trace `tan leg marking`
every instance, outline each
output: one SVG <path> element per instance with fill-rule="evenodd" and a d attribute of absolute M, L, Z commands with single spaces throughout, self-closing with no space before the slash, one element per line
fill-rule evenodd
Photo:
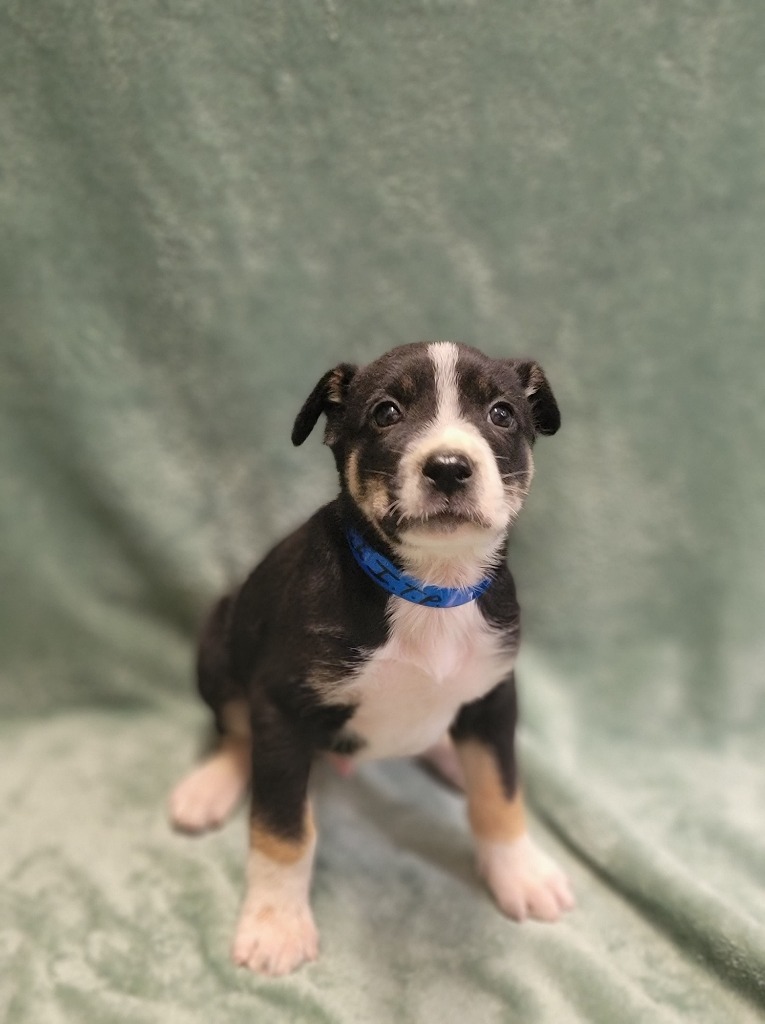
<path fill-rule="evenodd" d="M 309 896 L 316 837 L 310 805 L 306 804 L 303 834 L 297 842 L 290 842 L 276 836 L 258 824 L 252 823 L 250 835 L 251 844 L 248 862 L 248 887 L 235 935 L 232 950 L 233 961 L 254 971 L 270 975 L 283 975 L 299 967 L 303 962 L 315 960 L 318 954 L 318 935 L 309 904 Z"/>
<path fill-rule="evenodd" d="M 315 843 L 316 833 L 311 806 L 307 802 L 303 828 L 303 835 L 297 840 L 288 840 L 276 835 L 256 821 L 252 822 L 250 829 L 250 848 L 266 857 L 279 865 L 288 866 L 296 863 L 302 859 Z"/>
<path fill-rule="evenodd" d="M 574 906 L 574 899 L 566 876 L 548 856 L 537 847 L 526 831 L 524 804 L 520 789 L 510 798 L 505 791 L 496 761 L 490 750 L 475 741 L 467 741 L 457 747 L 465 778 L 468 801 L 468 813 L 475 841 L 478 868 L 500 909 L 509 916 L 520 921 L 530 917 L 546 921 L 554 921 Z"/>
<path fill-rule="evenodd" d="M 506 794 L 495 758 L 489 749 L 476 741 L 468 741 L 458 745 L 457 749 L 465 780 L 469 818 L 474 835 L 479 839 L 496 842 L 511 842 L 526 832 L 524 801 L 519 787 L 512 798 Z"/>
<path fill-rule="evenodd" d="M 249 705 L 246 700 L 235 700 L 229 702 L 223 707 L 221 716 L 226 735 L 239 739 L 249 741 L 251 737 Z"/>

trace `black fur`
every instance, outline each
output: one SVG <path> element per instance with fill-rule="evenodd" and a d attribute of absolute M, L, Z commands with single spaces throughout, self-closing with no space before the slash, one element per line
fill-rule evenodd
<path fill-rule="evenodd" d="M 351 364 L 340 364 L 322 376 L 300 410 L 294 424 L 291 439 L 295 446 L 301 445 L 311 433 L 321 415 L 325 414 L 327 418 L 325 437 L 325 443 L 334 444 L 336 432 L 335 428 L 341 412 L 348 386 L 355 373 L 357 368 Z"/>
<path fill-rule="evenodd" d="M 299 838 L 302 827 L 306 787 L 313 758 L 317 752 L 356 749 L 359 743 L 342 733 L 355 708 L 341 701 L 329 703 L 317 685 L 323 676 L 341 679 L 359 667 L 367 652 L 380 646 L 386 640 L 385 593 L 358 570 L 345 538 L 340 499 L 321 508 L 311 519 L 271 550 L 236 593 L 218 603 L 202 635 L 198 663 L 198 688 L 223 731 L 223 711 L 228 702 L 244 699 L 250 708 L 250 727 L 258 742 L 252 744 L 252 815 L 284 838 Z"/>
<path fill-rule="evenodd" d="M 393 478 L 404 438 L 421 429 L 434 414 L 433 374 L 420 345 L 403 346 L 364 369 L 343 363 L 323 375 L 298 413 L 292 435 L 293 444 L 303 444 L 323 413 L 327 418 L 325 441 L 333 451 L 341 476 L 341 494 L 272 549 L 238 590 L 216 605 L 201 636 L 197 665 L 199 691 L 212 710 L 220 730 L 225 729 L 224 708 L 233 701 L 247 702 L 252 733 L 252 818 L 286 840 L 302 837 L 307 784 L 313 758 L 321 751 L 354 752 L 362 741 L 353 733 L 354 704 L 343 697 L 343 684 L 388 638 L 387 595 L 358 568 L 349 549 L 344 530 L 351 523 L 392 561 L 400 566 L 396 543 L 399 527 L 394 518 L 374 524 L 361 504 L 367 488 Z M 557 405 L 544 375 L 536 363 L 516 360 L 492 360 L 473 349 L 460 346 L 459 387 L 465 398 L 462 413 L 487 439 L 503 474 L 520 475 L 528 465 L 528 447 L 539 433 L 554 433 L 561 421 Z M 515 791 L 516 773 L 513 749 L 516 709 L 513 675 L 482 699 L 464 707 L 452 727 L 455 739 L 474 738 L 490 746 L 497 759 L 508 796 Z M 493 571 L 494 583 L 478 602 L 482 614 L 506 635 L 508 648 L 518 645 L 519 613 L 513 581 L 504 561 L 504 549 Z M 407 410 L 405 425 L 381 431 L 370 417 L 376 402 L 391 398 Z M 500 398 L 513 409 L 512 427 L 501 431 L 487 423 L 486 409 Z M 348 469 L 352 452 L 360 494 L 351 489 Z"/>
<path fill-rule="evenodd" d="M 558 406 L 549 384 L 539 364 L 533 361 L 516 360 L 512 363 L 524 389 L 533 389 L 528 396 L 528 401 L 531 407 L 534 425 L 537 432 L 544 435 L 554 435 L 559 429 L 561 425 L 561 418 Z"/>
<path fill-rule="evenodd" d="M 517 696 L 514 672 L 482 698 L 462 707 L 450 730 L 450 734 L 456 743 L 475 740 L 487 747 L 494 755 L 499 768 L 504 791 L 509 800 L 515 796 L 518 786 L 518 777 L 514 741 L 518 715 Z"/>

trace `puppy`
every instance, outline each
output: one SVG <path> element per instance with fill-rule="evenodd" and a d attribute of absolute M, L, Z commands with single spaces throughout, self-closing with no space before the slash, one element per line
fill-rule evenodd
<path fill-rule="evenodd" d="M 437 342 L 399 346 L 364 368 L 341 364 L 321 377 L 296 418 L 291 440 L 303 444 L 323 413 L 326 419 L 324 440 L 333 453 L 340 476 L 340 494 L 267 554 L 241 587 L 216 605 L 204 629 L 198 652 L 198 687 L 213 714 L 220 740 L 215 753 L 177 786 L 170 798 L 170 819 L 182 830 L 197 832 L 221 825 L 250 785 L 248 886 L 233 945 L 234 962 L 265 974 L 282 975 L 317 957 L 318 938 L 308 898 L 317 836 L 308 791 L 312 763 L 325 752 L 346 765 L 370 759 L 419 755 L 436 745 L 441 761 L 456 751 L 480 871 L 501 910 L 512 918 L 554 920 L 574 905 L 566 877 L 528 837 L 514 751 L 517 710 L 513 668 L 519 644 L 519 606 L 505 558 L 509 530 L 521 508 L 533 476 L 532 448 L 538 434 L 555 434 L 561 422 L 558 407 L 545 375 L 536 362 L 490 358 L 464 344 Z"/>

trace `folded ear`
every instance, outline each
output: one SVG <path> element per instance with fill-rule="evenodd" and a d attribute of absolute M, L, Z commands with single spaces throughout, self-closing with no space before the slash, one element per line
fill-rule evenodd
<path fill-rule="evenodd" d="M 521 360 L 513 362 L 531 408 L 534 425 L 538 434 L 552 435 L 557 432 L 561 424 L 561 418 L 558 406 L 548 381 L 542 369 L 537 362 Z"/>
<path fill-rule="evenodd" d="M 326 413 L 327 423 L 324 442 L 330 445 L 336 440 L 336 427 L 344 406 L 347 388 L 358 367 L 343 363 L 328 371 L 321 377 L 296 417 L 291 437 L 293 444 L 298 447 L 305 441 L 315 426 L 321 414 Z"/>

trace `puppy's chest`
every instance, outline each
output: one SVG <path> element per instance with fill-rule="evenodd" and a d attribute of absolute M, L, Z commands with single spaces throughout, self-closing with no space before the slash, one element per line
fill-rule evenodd
<path fill-rule="evenodd" d="M 356 710 L 348 725 L 349 731 L 363 743 L 358 755 L 364 759 L 419 754 L 439 739 L 453 721 L 460 707 L 485 695 L 510 672 L 515 658 L 514 647 L 507 637 L 487 623 L 474 603 L 457 608 L 440 610 L 420 607 L 394 599 L 389 614 L 391 626 L 388 641 L 373 654 L 344 690 L 344 696 L 355 702 Z"/>

